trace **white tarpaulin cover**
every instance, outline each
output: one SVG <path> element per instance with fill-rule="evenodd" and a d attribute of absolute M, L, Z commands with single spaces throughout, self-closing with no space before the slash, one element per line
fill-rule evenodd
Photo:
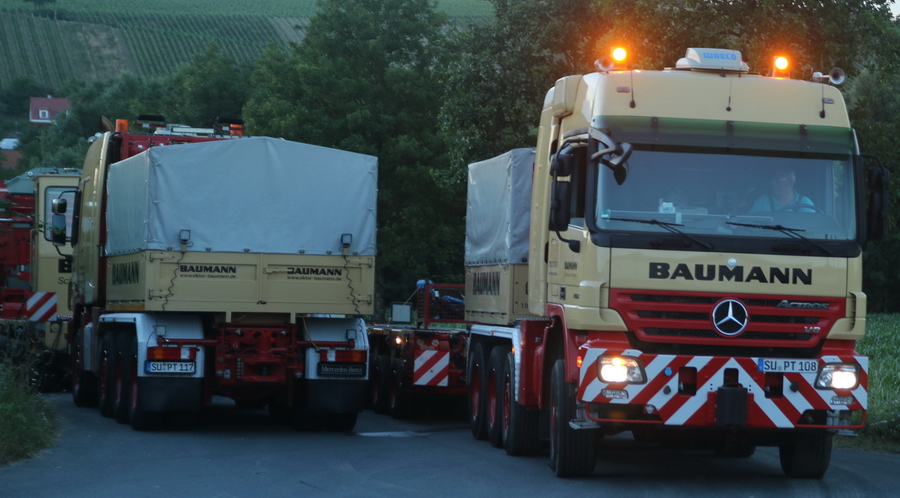
<path fill-rule="evenodd" d="M 465 259 L 467 266 L 477 266 L 501 264 L 521 264 L 527 262 L 529 247 L 530 210 L 534 156 L 533 148 L 523 148 L 512 150 L 499 156 L 469 165 L 468 184 Z"/>
<path fill-rule="evenodd" d="M 377 157 L 272 138 L 258 137 L 155 147 L 110 166 L 108 177 L 108 255 L 118 255 L 150 250 L 181 250 L 181 230 L 190 230 L 189 251 L 270 253 L 283 254 L 341 254 L 342 234 L 352 234 L 349 254 L 375 255 L 376 233 Z"/>

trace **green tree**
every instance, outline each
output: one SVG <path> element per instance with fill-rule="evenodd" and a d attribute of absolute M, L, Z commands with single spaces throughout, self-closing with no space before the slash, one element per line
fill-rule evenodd
<path fill-rule="evenodd" d="M 593 51 L 593 43 L 600 24 L 596 7 L 591 0 L 493 0 L 497 18 L 493 24 L 472 25 L 453 39 L 451 51 L 458 55 L 446 65 L 443 76 L 446 92 L 440 117 L 442 134 L 447 141 L 454 168 L 453 182 L 465 183 L 466 164 L 491 157 L 510 149 L 534 144 L 543 96 L 559 77 L 589 71 L 597 56 Z"/>
<path fill-rule="evenodd" d="M 193 55 L 190 63 L 181 67 L 169 80 L 171 89 L 167 94 L 165 107 L 162 111 L 171 122 L 181 122 L 199 127 L 208 127 L 213 125 L 218 118 L 242 118 L 242 109 L 250 94 L 248 82 L 252 71 L 249 65 L 239 63 L 212 41 L 204 51 Z"/>
<path fill-rule="evenodd" d="M 446 19 L 429 0 L 328 0 L 319 2 L 316 14 L 310 19 L 303 42 L 286 55 L 271 48 L 259 59 L 253 79 L 253 95 L 244 110 L 250 132 L 280 137 L 377 156 L 379 160 L 379 244 L 380 288 L 386 300 L 406 299 L 417 279 L 427 278 L 437 281 L 458 281 L 462 280 L 463 219 L 465 206 L 463 190 L 446 182 L 447 162 L 436 122 L 443 86 L 435 71 L 443 62 Z"/>

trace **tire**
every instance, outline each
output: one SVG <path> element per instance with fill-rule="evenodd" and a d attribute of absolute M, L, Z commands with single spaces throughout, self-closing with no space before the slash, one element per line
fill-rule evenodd
<path fill-rule="evenodd" d="M 386 414 L 390 412 L 390 399 L 391 381 L 390 358 L 386 355 L 378 355 L 373 361 L 371 381 L 371 396 L 372 408 L 375 413 L 382 414 Z"/>
<path fill-rule="evenodd" d="M 161 428 L 163 423 L 162 414 L 145 410 L 140 402 L 141 379 L 138 374 L 140 366 L 138 361 L 137 340 L 136 336 L 129 333 L 122 359 L 124 372 L 127 368 L 128 392 L 128 420 L 133 430 L 140 431 L 156 430 Z"/>
<path fill-rule="evenodd" d="M 468 385 L 468 409 L 471 433 L 475 439 L 482 440 L 488 438 L 487 423 L 487 398 L 485 393 L 487 364 L 484 345 L 480 342 L 470 353 L 467 375 Z"/>
<path fill-rule="evenodd" d="M 398 358 L 394 360 L 390 375 L 390 386 L 389 409 L 391 415 L 394 419 L 403 420 L 409 419 L 411 414 L 411 407 L 410 398 L 411 396 L 406 385 L 402 360 Z"/>
<path fill-rule="evenodd" d="M 540 410 L 530 410 L 515 401 L 515 396 L 518 386 L 518 380 L 516 376 L 515 355 L 511 352 L 507 356 L 507 366 L 504 377 L 503 404 L 503 446 L 507 454 L 512 456 L 535 455 L 541 453 L 542 445 L 539 435 Z"/>
<path fill-rule="evenodd" d="M 73 401 L 76 406 L 83 407 L 97 406 L 98 400 L 98 380 L 91 372 L 87 371 L 84 364 L 83 343 L 83 329 L 78 329 L 75 334 L 73 345 L 72 362 L 72 393 Z"/>
<path fill-rule="evenodd" d="M 117 352 L 115 339 L 113 333 L 108 333 L 101 339 L 100 358 L 100 371 L 98 400 L 98 404 L 100 412 L 104 417 L 111 417 L 114 415 L 115 395 L 116 360 Z"/>
<path fill-rule="evenodd" d="M 551 445 L 550 460 L 550 465 L 557 477 L 581 477 L 591 475 L 595 467 L 594 441 L 595 437 L 594 431 L 586 430 L 575 431 L 568 423 L 575 417 L 575 385 L 565 381 L 565 361 L 559 358 L 554 365 L 551 373 L 550 400 L 551 407 L 550 426 Z"/>
<path fill-rule="evenodd" d="M 504 384 L 507 356 L 511 350 L 509 346 L 495 346 L 489 355 L 487 378 L 487 429 L 489 442 L 495 447 L 502 448 L 504 436 L 503 432 L 504 424 Z"/>
<path fill-rule="evenodd" d="M 124 424 L 129 422 L 130 389 L 132 382 L 131 378 L 134 373 L 130 351 L 131 338 L 135 335 L 126 331 L 118 334 L 116 342 L 117 356 L 116 355 L 115 369 L 113 415 L 117 422 Z"/>
<path fill-rule="evenodd" d="M 823 431 L 806 433 L 800 432 L 790 435 L 779 447 L 779 455 L 782 468 L 786 475 L 791 478 L 820 479 L 825 475 L 830 463 L 832 448 L 832 435 Z"/>

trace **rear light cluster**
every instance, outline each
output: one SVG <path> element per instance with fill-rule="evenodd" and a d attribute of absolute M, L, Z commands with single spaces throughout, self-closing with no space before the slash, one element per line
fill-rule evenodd
<path fill-rule="evenodd" d="M 159 346 L 155 347 L 147 347 L 147 360 L 195 360 L 197 355 L 197 347 L 164 346 Z"/>
<path fill-rule="evenodd" d="M 365 362 L 367 359 L 367 350 L 325 349 L 319 351 L 320 357 L 320 361 L 325 362 Z"/>

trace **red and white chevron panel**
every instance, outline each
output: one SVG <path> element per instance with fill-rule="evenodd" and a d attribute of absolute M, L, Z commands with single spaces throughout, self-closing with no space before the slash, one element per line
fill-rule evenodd
<path fill-rule="evenodd" d="M 868 357 L 854 355 L 824 356 L 817 360 L 820 366 L 824 363 L 858 363 L 861 369 L 859 386 L 852 390 L 824 390 L 813 387 L 818 372 L 798 373 L 783 373 L 782 396 L 766 397 L 766 373 L 760 370 L 760 358 L 748 357 L 726 357 L 643 354 L 637 350 L 613 351 L 609 353 L 640 359 L 646 374 L 646 384 L 608 384 L 601 381 L 597 369 L 597 361 L 608 350 L 600 348 L 586 348 L 577 392 L 580 400 L 590 403 L 651 405 L 655 407 L 663 423 L 670 426 L 715 426 L 717 391 L 725 382 L 725 369 L 735 369 L 738 373 L 738 382 L 748 390 L 747 427 L 766 428 L 793 428 L 806 410 L 866 410 L 867 404 Z M 696 367 L 696 394 L 679 394 L 679 370 L 683 367 Z M 609 399 L 601 393 L 607 388 L 617 390 L 621 399 Z M 627 392 L 626 398 L 621 391 Z"/>
<path fill-rule="evenodd" d="M 449 377 L 450 355 L 449 351 L 426 350 L 422 351 L 417 351 L 414 364 L 413 385 L 434 386 L 447 386 Z"/>
<path fill-rule="evenodd" d="M 57 319 L 57 293 L 53 292 L 35 292 L 28 298 L 22 318 L 29 321 L 51 321 Z"/>

